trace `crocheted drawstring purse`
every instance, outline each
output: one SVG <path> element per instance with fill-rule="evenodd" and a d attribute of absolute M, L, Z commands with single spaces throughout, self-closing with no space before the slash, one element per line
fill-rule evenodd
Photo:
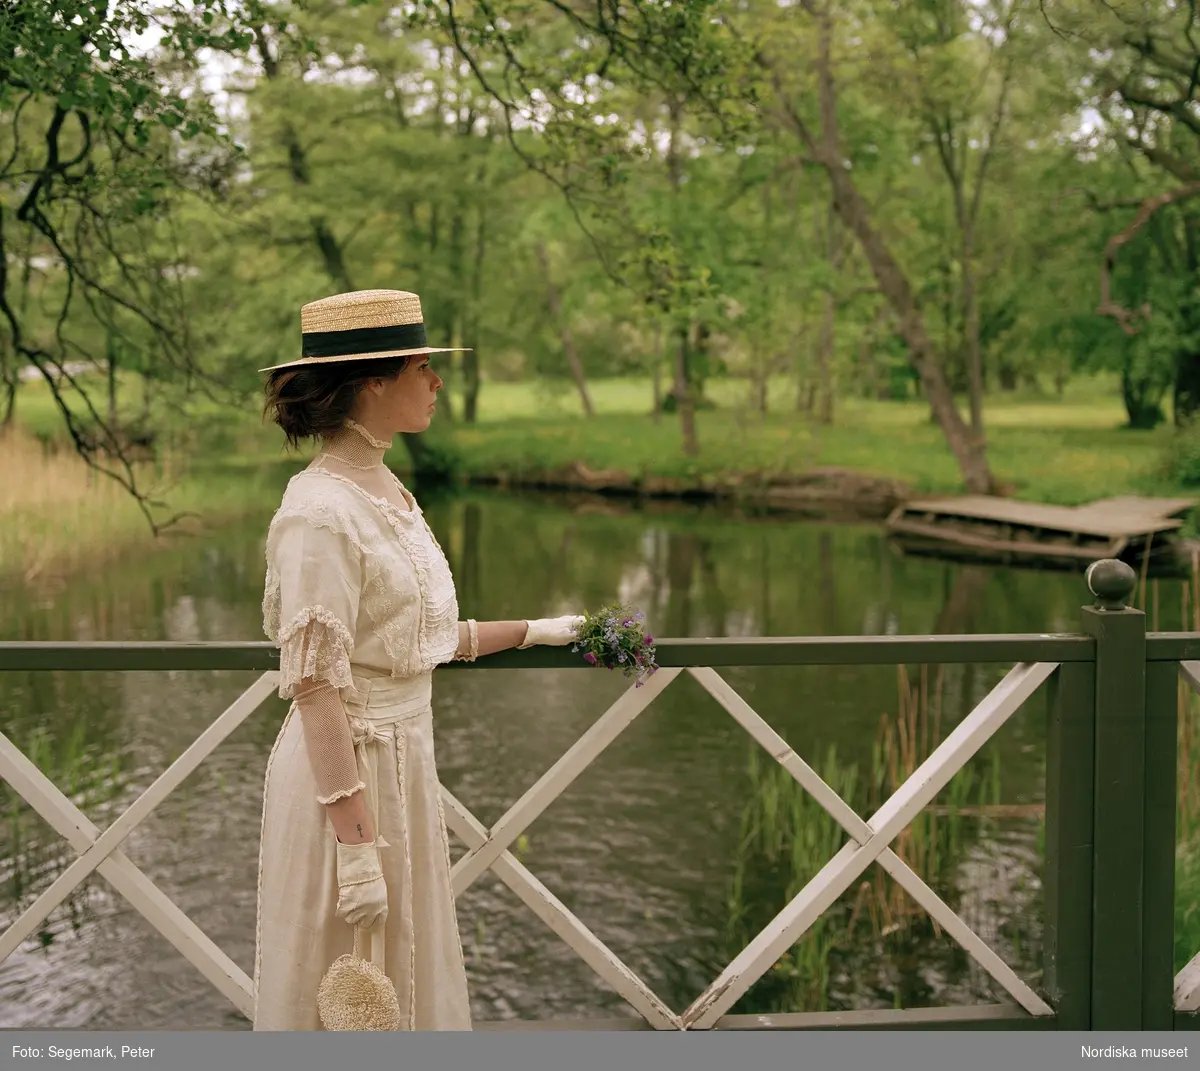
<path fill-rule="evenodd" d="M 332 1031 L 394 1031 L 402 1028 L 402 1017 L 398 997 L 393 984 L 384 971 L 384 927 L 381 922 L 372 928 L 370 959 L 362 957 L 362 927 L 354 926 L 354 953 L 340 956 L 330 966 L 321 981 L 317 994 L 319 1016 L 324 1029 Z"/>

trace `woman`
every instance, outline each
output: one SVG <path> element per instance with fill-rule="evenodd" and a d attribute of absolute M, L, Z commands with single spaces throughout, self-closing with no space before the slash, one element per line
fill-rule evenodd
<path fill-rule="evenodd" d="M 571 643 L 577 616 L 527 621 L 460 622 L 451 571 L 414 498 L 382 462 L 395 434 L 427 429 L 443 382 L 430 365 L 430 355 L 449 351 L 427 346 L 419 297 L 396 290 L 342 294 L 303 306 L 303 358 L 267 369 L 266 409 L 292 444 L 319 438 L 322 448 L 310 465 L 290 481 L 268 533 L 264 620 L 265 633 L 280 647 L 280 696 L 293 700 L 267 764 L 259 869 L 255 1030 L 320 1030 L 316 991 L 329 964 L 354 948 L 354 927 L 384 926 L 385 963 L 409 1029 L 471 1029 L 469 999 L 450 878 L 450 860 L 434 755 L 430 676 L 436 665 L 511 648 Z"/>

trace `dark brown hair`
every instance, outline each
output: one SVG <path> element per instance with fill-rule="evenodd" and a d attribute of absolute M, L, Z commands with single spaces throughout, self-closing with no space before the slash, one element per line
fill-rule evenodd
<path fill-rule="evenodd" d="M 405 370 L 411 357 L 388 357 L 317 364 L 279 369 L 270 373 L 266 382 L 264 413 L 283 430 L 290 446 L 297 447 L 301 441 L 337 432 L 352 413 L 357 395 L 371 379 L 393 379 Z"/>

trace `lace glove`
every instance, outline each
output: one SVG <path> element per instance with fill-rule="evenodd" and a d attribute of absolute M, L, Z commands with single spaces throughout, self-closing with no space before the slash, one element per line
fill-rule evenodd
<path fill-rule="evenodd" d="M 526 621 L 527 633 L 524 641 L 517 649 L 525 649 L 535 645 L 565 646 L 573 642 L 578 638 L 574 628 L 583 623 L 585 619 L 582 615 L 568 615 L 555 618 Z"/>
<path fill-rule="evenodd" d="M 350 925 L 370 928 L 386 919 L 388 908 L 388 896 L 379 855 L 380 847 L 388 847 L 380 836 L 373 842 L 354 844 L 337 843 L 337 880 L 339 892 L 336 915 Z"/>

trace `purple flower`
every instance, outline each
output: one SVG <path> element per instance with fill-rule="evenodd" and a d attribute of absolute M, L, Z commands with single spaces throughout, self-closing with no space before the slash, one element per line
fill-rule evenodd
<path fill-rule="evenodd" d="M 584 660 L 590 664 L 593 665 L 597 664 L 597 658 L 595 654 L 589 651 L 584 654 Z"/>
<path fill-rule="evenodd" d="M 654 639 L 652 635 L 647 634 L 645 637 L 645 644 L 649 644 L 653 643 Z"/>

